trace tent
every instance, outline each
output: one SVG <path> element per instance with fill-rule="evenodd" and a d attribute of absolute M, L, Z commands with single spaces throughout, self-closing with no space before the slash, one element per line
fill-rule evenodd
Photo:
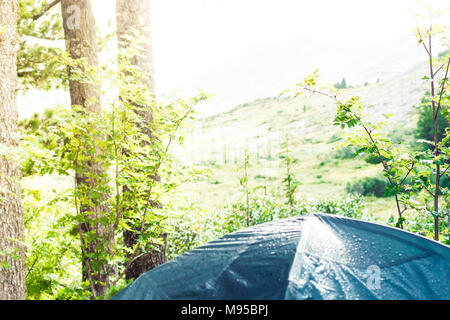
<path fill-rule="evenodd" d="M 450 247 L 429 239 L 398 229 L 339 216 L 318 213 L 279 220 L 251 227 L 232 233 L 186 253 L 144 274 L 115 295 L 113 299 L 139 300 L 144 299 L 189 299 L 249 300 L 258 299 L 283 300 L 323 299 L 332 300 L 381 299 L 385 300 L 408 299 L 450 299 Z"/>

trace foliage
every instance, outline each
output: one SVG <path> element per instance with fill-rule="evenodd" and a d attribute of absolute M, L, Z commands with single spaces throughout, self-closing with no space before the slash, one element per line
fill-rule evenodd
<path fill-rule="evenodd" d="M 342 82 L 337 82 L 337 83 L 333 85 L 336 89 L 346 89 L 347 87 L 346 81 L 344 77 L 341 81 Z"/>
<path fill-rule="evenodd" d="M 434 140 L 434 128 L 432 118 L 434 113 L 429 111 L 433 109 L 430 100 L 430 93 L 428 90 L 425 95 L 422 99 L 420 104 L 416 108 L 418 111 L 418 116 L 417 127 L 415 131 L 415 137 L 419 146 L 420 150 L 424 151 L 428 149 L 433 150 L 434 147 L 429 142 Z M 442 111 L 440 109 L 437 113 L 437 130 L 438 138 L 440 141 L 445 137 L 446 133 L 446 129 L 449 128 L 449 121 L 442 115 Z"/>
<path fill-rule="evenodd" d="M 167 210 L 170 210 L 171 214 L 167 214 L 167 221 L 168 241 L 167 245 L 168 255 L 168 259 L 172 259 L 184 253 L 208 242 L 215 238 L 217 229 L 221 228 L 222 218 L 220 214 L 216 212 L 206 210 L 197 204 L 193 203 L 187 199 L 178 199 L 171 197 L 172 202 L 166 205 Z"/>
<path fill-rule="evenodd" d="M 355 158 L 356 154 L 356 148 L 349 146 L 345 147 L 342 147 L 338 148 L 331 153 L 331 156 L 336 159 L 350 159 Z"/>
<path fill-rule="evenodd" d="M 82 249 L 99 238 L 94 229 L 80 237 L 79 226 L 84 223 L 98 223 L 114 233 L 116 238 L 113 251 L 101 246 L 92 258 L 96 261 L 106 261 L 111 268 L 119 271 L 111 287 L 118 287 L 125 270 L 138 251 L 145 253 L 163 240 L 159 237 L 167 228 L 166 222 L 169 212 L 161 205 L 179 184 L 202 172 L 181 172 L 170 151 L 171 144 L 182 143 L 182 126 L 185 121 L 192 118 L 195 106 L 208 96 L 200 91 L 198 96 L 191 99 L 176 99 L 172 101 L 155 101 L 152 95 L 141 82 L 143 74 L 126 58 L 134 55 L 131 47 L 119 58 L 119 71 L 112 69 L 107 63 L 97 70 L 83 68 L 81 62 L 66 60 L 78 71 L 73 73 L 78 81 L 89 82 L 107 78 L 111 88 L 105 88 L 111 92 L 116 88 L 122 99 L 116 99 L 100 113 L 94 113 L 77 106 L 48 110 L 41 116 L 36 116 L 21 123 L 22 136 L 20 161 L 25 176 L 46 175 L 64 176 L 73 179 L 74 184 L 62 192 L 54 192 L 43 204 L 38 197 L 39 192 L 34 190 L 26 197 L 25 208 L 30 217 L 39 213 L 47 220 L 31 219 L 28 226 L 30 233 L 28 239 L 30 248 L 27 252 L 27 260 L 33 267 L 27 278 L 30 298 L 84 297 L 88 295 L 85 290 L 88 283 L 82 283 L 74 274 L 81 275 L 80 262 Z M 139 235 L 135 247 L 129 248 L 122 244 L 122 234 L 124 230 L 132 230 Z M 103 212 L 94 214 L 80 210 L 94 205 L 99 203 L 105 208 Z M 78 184 L 74 177 L 82 174 L 91 181 L 95 179 L 95 184 Z M 107 171 L 90 173 L 86 169 L 94 162 Z M 148 109 L 152 109 L 152 122 L 146 119 Z M 60 268 L 63 264 L 67 264 L 76 269 Z M 127 72 L 119 72 L 123 67 Z"/>
<path fill-rule="evenodd" d="M 253 199 L 250 203 L 250 225 L 255 225 L 279 219 L 317 212 L 323 213 L 340 215 L 352 218 L 368 218 L 366 210 L 366 204 L 363 197 L 359 195 L 349 195 L 344 199 L 333 199 L 305 200 L 295 201 L 291 206 L 287 206 L 275 198 L 269 197 L 265 197 Z M 226 208 L 225 213 L 225 220 L 219 234 L 220 235 L 236 231 L 246 226 L 246 205 L 241 200 Z"/>
<path fill-rule="evenodd" d="M 347 183 L 346 190 L 349 193 L 354 193 L 363 195 L 368 196 L 372 195 L 378 197 L 382 197 L 386 196 L 385 192 L 389 184 L 383 176 L 377 177 L 365 177 L 357 180 L 351 183 Z"/>
<path fill-rule="evenodd" d="M 448 120 L 450 119 L 449 102 L 450 101 L 448 75 L 450 64 L 450 58 L 448 54 L 439 56 L 436 60 L 431 53 L 432 37 L 443 30 L 440 26 L 430 24 L 428 28 L 417 28 L 418 43 L 423 45 L 428 55 L 430 74 L 422 79 L 429 82 L 431 88 L 430 95 L 425 101 L 433 106 L 427 109 L 430 121 L 429 125 L 433 128 L 433 141 L 423 141 L 434 147 L 430 150 L 411 152 L 406 146 L 393 142 L 386 133 L 386 123 L 370 117 L 363 113 L 363 106 L 358 96 L 345 97 L 335 88 L 320 83 L 317 69 L 312 75 L 308 76 L 293 89 L 283 91 L 282 95 L 294 91 L 295 97 L 307 92 L 311 94 L 320 94 L 333 100 L 336 105 L 335 125 L 352 130 L 340 145 L 342 147 L 352 146 L 357 148 L 356 154 L 365 153 L 380 160 L 383 168 L 383 174 L 387 180 L 388 184 L 384 193 L 387 196 L 393 196 L 396 203 L 398 219 L 396 225 L 402 229 L 405 222 L 404 212 L 409 209 L 430 214 L 434 220 L 434 238 L 438 240 L 440 231 L 439 220 L 448 216 L 448 208 L 449 189 L 440 185 L 440 180 L 450 169 L 449 129 L 445 127 L 445 133 L 440 140 L 438 133 L 439 129 L 438 120 L 439 111 Z M 387 119 L 392 115 L 382 115 Z"/>
<path fill-rule="evenodd" d="M 22 198 L 24 203 L 26 239 L 27 250 L 26 261 L 27 268 L 26 275 L 27 299 L 37 300 L 46 299 L 59 299 L 64 298 L 79 299 L 85 298 L 87 294 L 87 286 L 81 282 L 81 272 L 76 266 L 80 264 L 80 250 L 74 228 L 74 211 L 71 205 L 62 200 L 67 194 L 67 190 L 48 190 L 31 188 L 31 181 L 24 185 Z M 64 292 L 64 297 L 60 296 Z"/>
<path fill-rule="evenodd" d="M 434 219 L 432 215 L 426 214 L 422 214 L 416 211 L 409 211 L 405 213 L 405 219 L 404 230 L 412 232 L 428 238 L 434 238 Z M 439 232 L 440 236 L 439 241 L 448 245 L 450 244 L 448 237 L 444 236 L 449 234 L 449 229 L 448 224 L 440 224 L 439 228 L 440 228 Z M 392 216 L 389 217 L 388 224 L 395 225 L 395 218 Z"/>
<path fill-rule="evenodd" d="M 244 174 L 240 179 L 240 185 L 242 186 L 246 201 L 246 215 L 247 227 L 249 224 L 249 204 L 250 190 L 248 185 L 249 181 L 248 176 L 248 172 L 250 156 L 248 150 L 249 149 L 245 149 L 244 154 Z"/>
<path fill-rule="evenodd" d="M 192 249 L 224 235 L 247 227 L 247 202 L 241 200 L 228 205 L 222 210 L 208 212 L 196 205 L 187 201 L 177 201 L 173 203 L 186 203 L 181 207 L 169 207 L 173 214 L 168 217 L 169 232 L 168 245 L 168 257 L 171 259 Z M 317 212 L 340 215 L 352 218 L 360 218 L 370 219 L 366 211 L 366 204 L 363 197 L 359 195 L 349 195 L 344 199 L 299 200 L 291 206 L 287 206 L 280 199 L 268 196 L 252 198 L 249 204 L 249 226 L 255 225 L 279 219 Z"/>
<path fill-rule="evenodd" d="M 385 161 L 388 159 L 384 158 L 380 158 L 378 155 L 370 154 L 368 154 L 364 159 L 364 161 L 370 164 L 380 164 L 382 161 L 382 159 Z"/>
<path fill-rule="evenodd" d="M 292 158 L 291 154 L 292 152 L 290 148 L 289 135 L 286 135 L 285 141 L 282 143 L 280 152 L 279 156 L 285 169 L 285 174 L 284 178 L 282 182 L 285 193 L 286 202 L 289 206 L 293 206 L 295 201 L 294 197 L 296 189 L 297 189 L 300 183 L 295 178 L 295 172 L 293 172 L 292 164 L 296 162 L 297 159 Z"/>
<path fill-rule="evenodd" d="M 46 10 L 49 0 L 21 0 L 19 3 L 19 22 L 18 20 L 19 48 L 17 62 L 18 75 L 23 88 L 24 89 L 36 88 L 48 90 L 54 87 L 66 87 L 68 83 L 67 71 L 65 61 L 66 55 L 61 47 L 61 43 L 64 39 L 62 21 L 60 14 L 57 10 Z M 45 13 L 42 17 L 40 13 Z"/>

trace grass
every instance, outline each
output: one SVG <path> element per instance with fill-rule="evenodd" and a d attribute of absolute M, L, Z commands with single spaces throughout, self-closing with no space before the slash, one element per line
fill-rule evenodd
<path fill-rule="evenodd" d="M 293 142 L 295 146 L 293 156 L 297 160 L 292 169 L 295 173 L 296 178 L 300 183 L 296 191 L 296 198 L 316 199 L 334 197 L 345 197 L 346 193 L 345 189 L 346 183 L 360 178 L 373 176 L 381 171 L 381 165 L 369 165 L 361 158 L 355 158 L 335 160 L 329 157 L 330 145 L 326 143 L 311 144 L 313 143 L 300 144 L 294 137 Z M 211 209 L 218 209 L 244 196 L 239 180 L 243 175 L 243 154 L 235 156 L 237 161 L 222 163 L 218 166 L 210 167 L 214 177 L 209 181 L 204 181 L 182 185 L 183 191 L 192 199 Z M 278 158 L 276 152 L 272 152 L 272 158 L 265 155 L 255 160 L 255 155 L 251 158 L 248 173 L 250 190 L 253 190 L 253 195 L 262 195 L 263 188 L 257 188 L 266 185 L 267 193 L 282 196 L 282 181 L 285 169 Z M 370 211 L 375 215 L 385 218 L 389 216 L 388 212 L 395 212 L 394 202 L 386 199 L 368 198 Z M 220 181 L 220 184 L 215 184 L 210 181 Z"/>

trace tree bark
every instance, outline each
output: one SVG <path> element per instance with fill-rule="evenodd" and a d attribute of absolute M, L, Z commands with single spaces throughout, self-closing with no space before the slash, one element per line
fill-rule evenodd
<path fill-rule="evenodd" d="M 109 217 L 111 211 L 106 202 L 109 194 L 101 194 L 95 200 L 91 196 L 91 191 L 107 183 L 105 170 L 98 159 L 101 152 L 96 146 L 84 145 L 81 151 L 87 160 L 80 165 L 75 175 L 75 182 L 81 193 L 79 199 L 79 213 L 84 220 L 78 227 L 82 248 L 83 281 L 89 281 L 90 292 L 95 296 L 104 295 L 109 284 L 109 277 L 116 271 L 108 264 L 106 256 L 111 254 L 114 241 L 114 235 L 112 225 L 101 223 L 100 219 Z M 92 11 L 90 0 L 61 0 L 66 47 L 72 59 L 83 59 L 88 67 L 98 67 L 98 43 L 95 20 Z M 87 82 L 70 79 L 69 83 L 71 102 L 72 106 L 81 106 L 86 115 L 101 113 L 101 95 L 99 91 L 100 85 L 94 81 Z M 70 66 L 68 69 L 69 77 L 73 74 L 74 70 Z"/>
<path fill-rule="evenodd" d="M 19 185 L 20 169 L 15 162 L 0 154 L 0 300 L 25 300 L 25 249 L 22 244 L 24 237 L 24 230 L 23 211 L 21 203 L 21 190 Z M 16 147 L 18 143 L 17 135 L 17 69 L 16 65 L 17 47 L 17 24 L 19 4 L 17 0 L 0 0 L 0 131 L 0 144 L 8 148 Z"/>
<path fill-rule="evenodd" d="M 435 101 L 434 73 L 433 68 L 432 43 L 432 26 L 430 26 L 428 38 L 429 42 L 428 50 L 429 58 L 429 70 L 430 74 L 431 98 L 433 117 L 433 128 L 434 132 L 433 136 L 434 144 L 434 152 L 436 159 L 439 155 L 439 142 L 437 122 L 437 116 L 438 110 Z M 440 182 L 440 165 L 436 162 L 436 180 L 434 196 L 434 213 L 436 214 L 434 217 L 434 240 L 439 241 L 439 204 Z"/>
<path fill-rule="evenodd" d="M 125 49 L 131 45 L 131 39 L 137 36 L 143 39 L 145 43 L 140 43 L 140 53 L 131 58 L 131 63 L 139 69 L 144 75 L 141 81 L 154 96 L 155 90 L 154 69 L 153 60 L 150 11 L 150 0 L 116 0 L 117 37 L 119 50 Z M 135 279 L 147 271 L 167 261 L 166 254 L 166 244 L 162 245 L 154 245 L 158 250 L 151 249 L 147 252 L 143 253 L 138 249 L 134 255 L 137 256 L 129 266 L 125 273 L 126 280 Z M 145 121 L 145 125 L 141 127 L 141 131 L 153 139 L 153 134 L 150 128 L 153 121 L 152 111 L 150 106 L 146 106 L 139 114 Z M 131 231 L 125 231 L 123 235 L 125 245 L 131 248 L 137 244 L 138 238 L 138 233 Z M 125 186 L 123 190 L 124 195 L 131 191 Z M 138 224 L 130 220 L 128 223 L 135 224 L 135 229 Z M 155 180 L 159 179 L 157 173 L 154 173 Z M 166 240 L 166 235 L 162 235 L 165 242 Z M 160 204 L 152 204 L 157 207 Z M 129 260 L 134 258 L 130 255 Z"/>
<path fill-rule="evenodd" d="M 146 75 L 145 79 L 141 79 L 151 91 L 155 91 L 154 69 L 151 28 L 150 0 L 116 0 L 116 10 L 117 32 L 118 45 L 119 49 L 127 48 L 130 44 L 130 39 L 128 38 L 135 36 L 132 30 L 136 31 L 139 36 L 146 40 L 145 43 L 141 43 L 141 50 L 140 54 L 133 57 L 132 64 L 140 68 Z"/>

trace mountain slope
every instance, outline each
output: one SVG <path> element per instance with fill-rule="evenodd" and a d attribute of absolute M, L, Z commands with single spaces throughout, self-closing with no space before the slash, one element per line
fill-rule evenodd
<path fill-rule="evenodd" d="M 392 41 L 371 45 L 362 46 L 356 43 L 352 46 L 345 46 L 325 44 L 311 40 L 298 38 L 288 42 L 268 44 L 264 46 L 255 46 L 240 52 L 236 58 L 228 61 L 223 61 L 207 73 L 195 76 L 190 81 L 190 85 L 201 88 L 216 95 L 209 106 L 203 110 L 208 114 L 217 113 L 229 110 L 231 106 L 256 99 L 276 95 L 281 91 L 295 83 L 318 68 L 324 80 L 333 83 L 340 81 L 345 76 L 348 85 L 363 85 L 366 81 L 372 83 L 378 80 L 386 80 L 396 75 L 403 73 L 424 59 L 424 51 L 422 47 L 418 46 L 412 34 L 406 34 Z"/>
<path fill-rule="evenodd" d="M 219 208 L 242 196 L 239 180 L 243 173 L 242 166 L 245 148 L 248 148 L 251 158 L 249 173 L 250 188 L 266 185 L 267 192 L 282 195 L 281 183 L 285 169 L 281 167 L 278 157 L 280 146 L 288 132 L 294 157 L 298 159 L 294 167 L 297 179 L 301 182 L 296 197 L 316 198 L 344 196 L 346 184 L 358 178 L 375 175 L 381 172 L 380 165 L 370 165 L 360 158 L 354 159 L 342 155 L 343 151 L 333 150 L 333 144 L 344 132 L 338 127 L 332 125 L 336 107 L 329 99 L 319 96 L 294 98 L 266 98 L 243 104 L 227 112 L 200 119 L 192 124 L 193 129 L 188 133 L 185 146 L 177 151 L 186 164 L 202 164 L 213 170 L 212 177 L 202 181 L 185 185 L 184 190 L 190 197 L 214 208 Z M 369 116 L 387 114 L 393 114 L 389 121 L 389 130 L 398 138 L 411 138 L 416 121 L 416 113 L 413 106 L 418 104 L 426 89 L 426 83 L 420 79 L 426 72 L 426 64 L 420 64 L 399 75 L 380 82 L 345 90 L 345 95 L 359 95 Z M 371 203 L 373 210 L 381 214 L 388 215 L 393 204 L 387 199 L 374 199 Z M 261 188 L 256 193 L 262 194 Z"/>

